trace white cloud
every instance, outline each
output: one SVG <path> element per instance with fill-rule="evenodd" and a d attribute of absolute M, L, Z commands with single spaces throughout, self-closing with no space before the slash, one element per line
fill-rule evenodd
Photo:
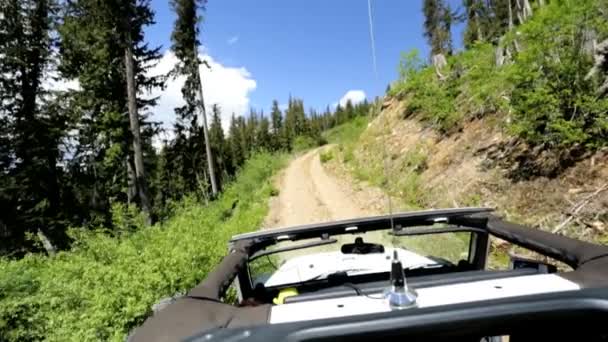
<path fill-rule="evenodd" d="M 245 67 L 227 67 L 216 61 L 206 53 L 199 53 L 199 57 L 207 62 L 212 70 L 201 64 L 201 71 L 203 80 L 205 103 L 209 114 L 212 104 L 217 104 L 221 107 L 222 113 L 221 119 L 225 130 L 229 125 L 231 114 L 242 115 L 249 111 L 250 101 L 250 93 L 256 89 L 257 84 Z M 182 76 L 167 81 L 165 91 L 157 90 L 152 91 L 151 96 L 160 96 L 157 106 L 151 109 L 152 113 L 152 120 L 163 122 L 163 126 L 168 130 L 172 130 L 172 125 L 175 121 L 175 115 L 174 108 L 186 104 L 180 92 L 186 78 Z M 171 51 L 167 51 L 156 66 L 149 71 L 152 76 L 169 72 L 177 62 L 177 58 Z"/>
<path fill-rule="evenodd" d="M 250 93 L 256 89 L 257 84 L 247 69 L 243 67 L 227 67 L 216 61 L 205 52 L 199 52 L 199 59 L 207 61 L 211 70 L 201 64 L 201 71 L 203 80 L 205 103 L 209 114 L 212 104 L 218 104 L 223 112 L 221 118 L 224 129 L 228 127 L 233 113 L 238 116 L 243 115 L 250 109 Z M 150 93 L 141 95 L 154 97 L 159 96 L 158 105 L 150 109 L 152 121 L 161 122 L 167 132 L 156 138 L 160 140 L 173 139 L 173 124 L 176 118 L 174 108 L 186 104 L 180 92 L 186 78 L 182 76 L 174 79 L 168 79 L 165 90 L 155 89 Z M 56 90 L 63 91 L 71 89 L 80 90 L 79 80 L 66 80 L 56 77 L 56 74 L 50 74 L 43 82 L 43 87 L 48 90 Z M 173 53 L 168 50 L 164 54 L 156 66 L 149 70 L 149 75 L 160 75 L 168 73 L 177 64 L 177 59 Z"/>
<path fill-rule="evenodd" d="M 227 40 L 227 44 L 229 45 L 233 45 L 237 43 L 239 39 L 239 37 L 240 36 L 236 35 L 231 37 Z"/>
<path fill-rule="evenodd" d="M 57 71 L 53 71 L 46 75 L 46 76 L 42 81 L 42 86 L 44 90 L 51 91 L 61 91 L 76 90 L 80 90 L 80 85 L 78 79 L 68 80 L 59 77 Z"/>
<path fill-rule="evenodd" d="M 353 105 L 356 104 L 363 102 L 366 98 L 366 93 L 362 90 L 348 90 L 342 97 L 338 102 L 333 105 L 335 106 L 339 105 L 343 107 L 344 107 L 348 101 L 349 99 Z"/>

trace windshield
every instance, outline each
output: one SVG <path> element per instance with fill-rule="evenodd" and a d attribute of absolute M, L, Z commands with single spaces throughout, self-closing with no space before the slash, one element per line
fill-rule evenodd
<path fill-rule="evenodd" d="M 450 266 L 469 261 L 469 250 L 472 232 L 455 232 L 409 236 L 396 236 L 387 231 L 374 231 L 352 235 L 343 235 L 332 237 L 337 242 L 327 244 L 265 255 L 250 261 L 249 265 L 250 273 L 253 285 L 262 284 L 266 286 L 275 286 L 324 279 L 333 274 L 344 271 L 348 276 L 364 274 L 389 272 L 393 254 L 395 250 L 405 269 Z M 322 242 L 322 239 L 310 239 L 293 242 L 289 241 L 281 242 L 271 247 L 264 252 L 272 250 L 277 251 L 289 247 L 305 245 L 315 242 Z"/>

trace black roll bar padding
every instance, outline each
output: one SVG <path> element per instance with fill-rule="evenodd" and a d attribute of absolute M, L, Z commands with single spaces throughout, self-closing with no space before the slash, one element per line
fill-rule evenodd
<path fill-rule="evenodd" d="M 230 285 L 239 272 L 246 267 L 249 251 L 253 242 L 250 240 L 242 240 L 234 243 L 228 255 L 225 256 L 217 267 L 205 278 L 203 282 L 188 292 L 187 297 L 215 300 L 219 300 L 223 296 Z"/>
<path fill-rule="evenodd" d="M 491 215 L 487 215 L 487 222 L 486 227 L 489 233 L 512 243 L 558 260 L 567 264 L 575 269 L 588 262 L 603 257 L 608 257 L 608 247 L 578 240 L 532 228 L 504 221 L 496 216 Z"/>

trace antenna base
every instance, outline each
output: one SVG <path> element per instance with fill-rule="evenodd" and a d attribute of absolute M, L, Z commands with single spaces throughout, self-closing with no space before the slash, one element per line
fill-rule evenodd
<path fill-rule="evenodd" d="M 405 309 L 415 307 L 417 306 L 417 299 L 418 295 L 416 291 L 408 288 L 398 288 L 391 286 L 385 293 L 385 297 L 388 301 L 389 304 L 392 309 Z"/>

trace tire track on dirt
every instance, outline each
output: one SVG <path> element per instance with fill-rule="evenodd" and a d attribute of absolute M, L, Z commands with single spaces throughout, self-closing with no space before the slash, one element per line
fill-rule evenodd
<path fill-rule="evenodd" d="M 272 228 L 322 222 L 373 215 L 377 213 L 372 209 L 360 207 L 351 195 L 352 191 L 345 191 L 344 184 L 340 184 L 335 178 L 327 173 L 320 161 L 319 154 L 326 146 L 312 150 L 293 160 L 283 173 L 278 185 L 280 191 L 279 196 L 272 201 L 270 211 L 266 223 L 266 228 Z"/>

